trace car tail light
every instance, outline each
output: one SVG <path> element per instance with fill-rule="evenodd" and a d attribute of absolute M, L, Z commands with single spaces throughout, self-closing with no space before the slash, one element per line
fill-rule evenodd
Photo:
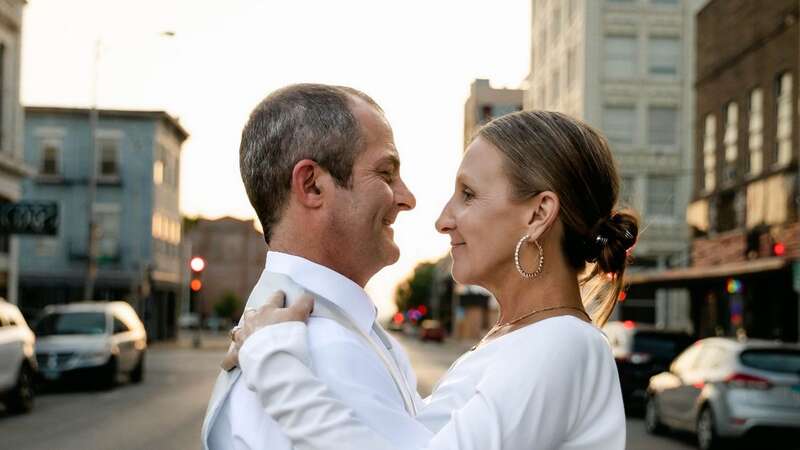
<path fill-rule="evenodd" d="M 772 384 L 767 379 L 747 374 L 736 373 L 726 378 L 725 381 L 728 385 L 739 388 L 766 390 L 772 388 Z"/>

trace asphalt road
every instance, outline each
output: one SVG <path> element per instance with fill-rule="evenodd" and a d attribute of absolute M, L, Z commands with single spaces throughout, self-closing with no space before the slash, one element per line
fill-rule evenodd
<path fill-rule="evenodd" d="M 95 391 L 85 388 L 65 388 L 43 393 L 37 397 L 34 410 L 28 415 L 12 416 L 0 411 L 0 448 L 17 450 L 50 449 L 72 450 L 109 449 L 131 450 L 138 449 L 198 449 L 200 430 L 206 406 L 223 352 L 219 350 L 196 350 L 162 346 L 152 348 L 148 351 L 145 381 L 139 385 L 123 384 L 110 391 Z"/>

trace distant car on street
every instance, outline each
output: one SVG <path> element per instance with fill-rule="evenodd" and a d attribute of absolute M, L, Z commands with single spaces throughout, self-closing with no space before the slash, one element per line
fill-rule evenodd
<path fill-rule="evenodd" d="M 34 350 L 35 342 L 35 337 L 18 308 L 12 304 L 0 298 L 0 400 L 5 404 L 8 411 L 12 413 L 25 413 L 32 410 L 34 403 L 34 380 L 37 367 Z"/>
<path fill-rule="evenodd" d="M 647 431 L 657 433 L 668 427 L 696 433 L 700 449 L 725 448 L 725 439 L 748 435 L 759 438 L 759 448 L 779 448 L 764 443 L 771 438 L 783 443 L 797 443 L 800 436 L 800 345 L 760 340 L 739 341 L 732 338 L 708 338 L 699 341 L 681 354 L 671 365 L 669 370 L 654 376 L 649 382 L 645 421 Z"/>
<path fill-rule="evenodd" d="M 102 387 L 109 388 L 114 386 L 120 373 L 128 374 L 131 382 L 138 383 L 143 380 L 147 340 L 145 328 L 135 311 L 128 303 L 121 301 L 107 302 L 87 302 L 47 306 L 33 328 L 37 336 L 36 355 L 41 376 L 44 381 L 85 378 L 86 374 L 97 378 Z"/>
<path fill-rule="evenodd" d="M 675 357 L 690 345 L 693 341 L 692 337 L 684 331 L 659 329 L 649 324 L 643 324 L 630 321 L 613 321 L 606 324 L 603 329 L 609 340 L 617 366 L 624 400 L 628 406 L 641 408 L 644 404 L 649 381 L 652 376 L 666 370 Z"/>
<path fill-rule="evenodd" d="M 446 332 L 441 322 L 437 320 L 429 319 L 421 321 L 420 327 L 419 338 L 423 341 L 429 341 L 443 342 L 446 334 Z"/>

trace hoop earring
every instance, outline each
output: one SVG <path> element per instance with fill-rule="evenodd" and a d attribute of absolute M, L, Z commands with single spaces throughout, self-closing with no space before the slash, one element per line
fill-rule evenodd
<path fill-rule="evenodd" d="M 518 242 L 515 249 L 514 258 L 516 269 L 523 278 L 530 279 L 537 277 L 542 273 L 544 262 L 543 248 L 537 240 L 533 240 L 533 242 L 537 247 L 539 254 L 539 261 L 537 269 L 533 272 L 528 272 L 524 270 L 520 262 L 520 251 L 524 242 L 530 238 L 529 235 L 524 235 Z"/>

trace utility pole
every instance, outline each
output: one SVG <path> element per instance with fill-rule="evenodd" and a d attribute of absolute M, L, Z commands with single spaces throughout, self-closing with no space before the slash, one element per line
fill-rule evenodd
<path fill-rule="evenodd" d="M 87 190 L 87 216 L 88 220 L 87 251 L 87 269 L 83 296 L 83 300 L 93 300 L 97 268 L 96 259 L 96 251 L 97 225 L 95 221 L 93 209 L 96 195 L 97 149 L 97 126 L 98 122 L 97 97 L 97 88 L 101 40 L 97 39 L 95 43 L 95 48 L 92 89 L 91 96 L 92 100 L 89 117 L 90 132 L 89 159 L 88 157 L 89 171 Z"/>

